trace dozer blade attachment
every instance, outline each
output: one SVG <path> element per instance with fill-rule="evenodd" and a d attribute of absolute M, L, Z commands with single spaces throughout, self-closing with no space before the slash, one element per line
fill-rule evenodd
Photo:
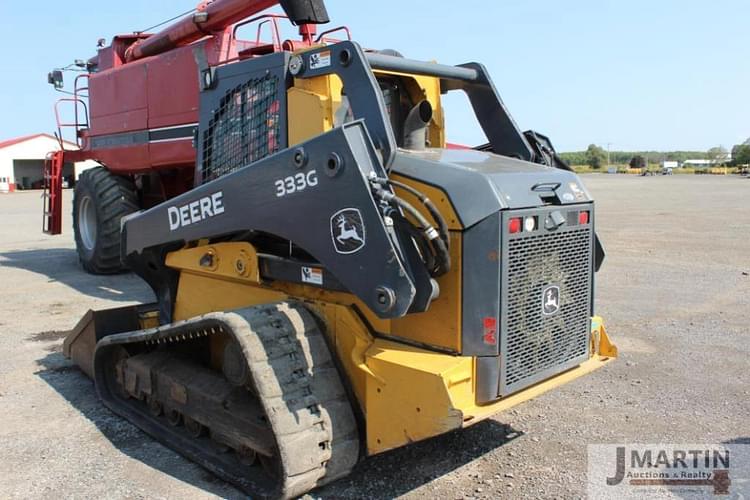
<path fill-rule="evenodd" d="M 97 311 L 89 310 L 81 319 L 64 340 L 63 347 L 63 354 L 68 358 L 74 361 L 87 376 L 94 378 L 93 362 L 94 352 L 98 341 L 109 335 L 141 329 L 143 324 L 151 319 L 157 325 L 156 305 L 133 305 L 123 307 Z"/>

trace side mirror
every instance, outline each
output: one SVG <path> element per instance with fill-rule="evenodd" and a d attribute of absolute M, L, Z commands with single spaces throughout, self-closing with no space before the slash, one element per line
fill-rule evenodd
<path fill-rule="evenodd" d="M 48 83 L 54 86 L 55 89 L 58 90 L 62 89 L 64 86 L 63 72 L 60 70 L 54 70 L 48 74 Z"/>

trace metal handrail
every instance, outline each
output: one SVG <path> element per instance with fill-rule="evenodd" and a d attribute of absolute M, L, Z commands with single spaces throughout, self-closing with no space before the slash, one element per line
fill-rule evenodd
<path fill-rule="evenodd" d="M 326 37 L 326 36 L 339 31 L 343 31 L 346 33 L 348 41 L 352 40 L 351 32 L 347 26 L 338 26 L 340 27 L 333 28 L 324 32 L 320 34 L 316 40 L 316 44 L 322 41 L 325 43 L 330 42 L 336 43 L 342 41 L 335 39 Z"/>
<path fill-rule="evenodd" d="M 232 34 L 232 39 L 237 40 L 237 32 L 240 28 L 262 20 L 263 22 L 259 23 L 256 35 L 256 45 L 260 45 L 261 41 L 261 30 L 262 26 L 268 23 L 272 23 L 272 42 L 276 51 L 280 51 L 282 43 L 278 22 L 279 19 L 288 19 L 288 16 L 279 14 L 264 14 L 236 24 L 233 29 Z"/>
<path fill-rule="evenodd" d="M 62 130 L 64 128 L 75 128 L 76 132 L 75 135 L 76 143 L 80 149 L 82 145 L 80 134 L 81 129 L 86 129 L 90 127 L 89 119 L 88 104 L 83 100 L 88 98 L 89 86 L 83 87 L 79 86 L 79 81 L 84 78 L 88 79 L 90 75 L 86 73 L 77 76 L 74 82 L 74 88 L 73 97 L 61 98 L 55 103 L 54 109 L 57 126 L 60 149 L 64 151 L 64 140 Z M 59 105 L 65 102 L 73 102 L 75 122 L 71 123 L 62 122 L 60 116 Z M 84 122 L 79 121 L 81 109 L 83 111 L 85 120 Z"/>
<path fill-rule="evenodd" d="M 58 131 L 58 136 L 61 148 L 64 150 L 62 128 L 76 128 L 76 143 L 80 148 L 82 145 L 78 131 L 82 128 L 89 128 L 88 117 L 88 108 L 84 100 L 80 98 L 60 98 L 55 104 L 54 108 Z M 74 108 L 76 115 L 75 122 L 69 123 L 61 122 L 59 109 L 59 105 L 65 102 L 70 102 L 74 103 Z M 86 117 L 85 123 L 79 122 L 79 103 L 82 107 Z"/>

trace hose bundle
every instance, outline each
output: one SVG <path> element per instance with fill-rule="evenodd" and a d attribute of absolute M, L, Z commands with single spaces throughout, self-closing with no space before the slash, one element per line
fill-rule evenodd
<path fill-rule="evenodd" d="M 451 267 L 449 234 L 447 224 L 444 218 L 432 201 L 422 193 L 410 186 L 394 180 L 383 178 L 377 178 L 372 180 L 376 196 L 385 202 L 400 209 L 417 221 L 418 226 L 409 225 L 407 229 L 418 244 L 427 268 L 432 277 L 439 277 L 449 272 Z M 425 207 L 436 224 L 437 229 L 415 208 L 409 203 L 391 192 L 384 189 L 382 185 L 389 185 L 400 188 L 414 195 Z"/>

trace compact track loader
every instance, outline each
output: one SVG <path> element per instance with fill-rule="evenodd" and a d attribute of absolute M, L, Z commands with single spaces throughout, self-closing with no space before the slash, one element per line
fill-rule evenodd
<path fill-rule="evenodd" d="M 315 25 L 328 20 L 320 1 L 281 1 L 291 21 L 301 27 L 302 41 L 251 43 L 230 58 L 212 65 L 216 40 L 243 19 L 275 2 L 216 0 L 161 33 L 120 38 L 90 63 L 92 121 L 88 129 L 79 131 L 83 150 L 59 154 L 97 157 L 103 166 L 85 187 L 94 219 L 115 213 L 121 262 L 152 286 L 156 303 L 88 312 L 66 339 L 63 350 L 92 378 L 103 404 L 170 447 L 256 497 L 290 498 L 346 475 L 364 458 L 473 424 L 603 366 L 618 355 L 593 307 L 594 274 L 605 257 L 594 231 L 595 204 L 579 178 L 561 161 L 544 135 L 518 130 L 482 65 L 451 66 L 413 61 L 393 51 L 365 50 L 352 41 L 313 37 Z M 139 119 L 128 93 L 140 91 L 118 79 L 127 70 L 130 79 L 181 74 L 183 61 L 192 65 L 197 102 L 173 124 L 121 131 Z M 489 141 L 476 149 L 446 144 L 442 94 L 465 92 Z M 190 188 L 148 198 L 159 178 L 174 179 L 176 170 L 152 171 L 172 153 L 184 159 L 184 148 L 194 148 Z M 174 89 L 157 102 L 161 109 L 176 109 L 185 93 Z M 119 149 L 144 162 L 143 169 L 124 169 Z M 92 100 L 106 95 L 123 101 L 106 113 Z M 123 125 L 117 133 L 104 130 L 119 119 Z"/>

